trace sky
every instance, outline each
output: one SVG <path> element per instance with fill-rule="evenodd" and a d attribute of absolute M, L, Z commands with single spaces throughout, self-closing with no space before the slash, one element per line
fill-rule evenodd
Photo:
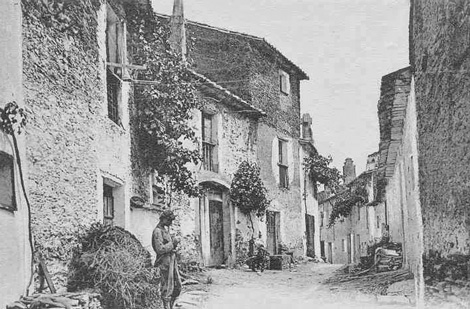
<path fill-rule="evenodd" d="M 377 106 L 380 94 L 380 82 L 382 76 L 408 66 L 408 38 L 409 0 L 186 0 L 184 4 L 185 18 L 219 27 L 263 37 L 292 61 L 306 72 L 310 80 L 301 82 L 301 112 L 311 114 L 313 121 L 312 127 L 315 145 L 321 154 L 333 156 L 333 165 L 341 170 L 345 159 L 350 156 L 355 162 L 357 175 L 364 171 L 368 154 L 378 151 L 379 133 Z M 153 0 L 154 10 L 160 13 L 171 14 L 173 0 Z"/>

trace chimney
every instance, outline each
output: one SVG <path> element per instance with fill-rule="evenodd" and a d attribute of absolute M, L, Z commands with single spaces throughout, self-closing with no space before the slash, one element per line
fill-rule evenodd
<path fill-rule="evenodd" d="M 183 61 L 187 60 L 186 59 L 186 45 L 185 24 L 184 15 L 183 0 L 174 0 L 173 11 L 170 21 L 170 31 L 171 31 L 169 40 L 171 48 L 182 56 Z"/>
<path fill-rule="evenodd" d="M 356 171 L 354 163 L 352 159 L 351 158 L 347 158 L 345 161 L 343 168 L 344 183 L 347 184 L 348 184 L 353 180 L 356 178 Z"/>
<path fill-rule="evenodd" d="M 311 127 L 312 123 L 312 119 L 310 115 L 307 113 L 302 115 L 302 137 L 303 139 L 313 141 L 313 136 Z"/>

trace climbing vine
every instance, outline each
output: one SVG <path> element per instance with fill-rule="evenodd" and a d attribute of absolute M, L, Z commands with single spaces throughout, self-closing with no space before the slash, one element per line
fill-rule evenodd
<path fill-rule="evenodd" d="M 16 134 L 21 134 L 22 130 L 26 124 L 26 115 L 23 108 L 20 108 L 15 101 L 6 104 L 4 108 L 0 108 L 0 129 L 7 134 L 12 135 L 16 132 Z"/>
<path fill-rule="evenodd" d="M 188 167 L 188 163 L 197 164 L 200 160 L 200 155 L 197 147 L 189 150 L 184 144 L 186 140 L 196 145 L 197 140 L 195 133 L 189 122 L 192 118 L 192 111 L 200 107 L 200 103 L 196 96 L 195 87 L 191 82 L 192 76 L 180 55 L 172 50 L 168 40 L 170 32 L 168 25 L 160 23 L 157 19 L 152 10 L 134 3 L 129 3 L 125 8 L 127 15 L 129 35 L 129 47 L 132 52 L 132 61 L 136 64 L 145 65 L 146 69 L 138 73 L 138 80 L 152 81 L 149 83 L 137 83 L 135 87 L 135 97 L 137 108 L 138 136 L 139 152 L 147 166 L 156 171 L 161 181 L 166 180 L 170 185 L 172 191 L 185 193 L 191 196 L 196 196 L 200 193 L 191 171 Z"/>
<path fill-rule="evenodd" d="M 341 175 L 338 169 L 334 167 L 329 167 L 333 160 L 331 156 L 325 157 L 321 155 L 317 152 L 314 152 L 304 159 L 304 168 L 308 176 L 314 181 L 327 186 L 335 192 L 336 192 L 340 185 Z"/>
<path fill-rule="evenodd" d="M 348 217 L 351 213 L 352 208 L 356 205 L 362 205 L 368 202 L 368 194 L 367 187 L 368 183 L 367 179 L 359 177 L 343 190 L 337 194 L 333 204 L 332 211 L 330 215 L 328 227 L 332 227 L 335 223 L 338 218 L 342 217 Z"/>
<path fill-rule="evenodd" d="M 239 208 L 241 212 L 249 217 L 253 233 L 254 235 L 254 228 L 251 215 L 254 214 L 258 217 L 264 216 L 268 207 L 270 202 L 267 197 L 267 191 L 261 179 L 259 166 L 255 163 L 251 163 L 247 161 L 243 161 L 239 166 L 237 171 L 235 174 L 231 184 L 230 193 L 231 202 L 234 206 Z"/>

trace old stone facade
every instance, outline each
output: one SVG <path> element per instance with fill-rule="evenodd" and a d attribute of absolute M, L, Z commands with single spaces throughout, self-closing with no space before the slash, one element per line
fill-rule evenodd
<path fill-rule="evenodd" d="M 410 26 L 410 61 L 413 71 L 416 106 L 417 126 L 420 199 L 422 210 L 424 229 L 424 252 L 426 256 L 433 252 L 446 256 L 452 251 L 466 255 L 470 255 L 470 240 L 469 199 L 468 182 L 470 178 L 468 167 L 469 154 L 468 149 L 468 124 L 470 117 L 468 72 L 470 65 L 467 48 L 470 38 L 468 37 L 470 5 L 467 1 L 426 1 L 416 0 L 412 2 Z"/>
<path fill-rule="evenodd" d="M 403 266 L 413 272 L 417 289 L 416 290 L 420 300 L 422 293 L 423 269 L 422 264 L 423 242 L 421 207 L 419 196 L 417 162 L 418 164 L 418 156 L 415 101 L 413 80 L 410 68 L 405 68 L 382 77 L 381 96 L 378 105 L 378 112 L 380 128 L 380 142 L 379 181 L 384 188 L 379 198 L 386 202 L 387 225 L 390 241 L 402 244 L 403 254 Z"/>
<path fill-rule="evenodd" d="M 45 7 L 41 4 L 24 0 L 23 38 L 24 60 L 23 78 L 25 105 L 31 110 L 26 135 L 28 182 L 29 195 L 32 207 L 32 226 L 36 244 L 49 262 L 56 284 L 62 287 L 67 272 L 66 263 L 70 257 L 72 248 L 75 244 L 76 234 L 94 222 L 112 221 L 119 226 L 130 228 L 130 209 L 129 204 L 131 183 L 130 172 L 130 140 L 128 100 L 130 91 L 130 83 L 122 82 L 119 87 L 115 113 L 111 115 L 108 98 L 110 78 L 108 74 L 111 50 L 118 54 L 117 49 L 125 50 L 121 43 L 111 46 L 110 27 L 118 27 L 118 15 L 122 17 L 124 13 L 122 7 L 94 1 L 86 1 L 63 7 L 70 19 L 62 20 L 58 17 L 43 18 Z M 113 206 L 103 207 L 107 195 L 115 201 Z M 116 35 L 125 36 L 122 30 Z"/>
<path fill-rule="evenodd" d="M 178 217 L 173 231 L 183 238 L 180 255 L 183 261 L 206 265 L 235 264 L 238 254 L 245 253 L 252 235 L 250 220 L 231 205 L 228 193 L 233 175 L 243 160 L 258 162 L 271 202 L 267 218 L 254 221 L 255 238 L 263 240 L 272 254 L 278 253 L 282 244 L 299 255 L 306 255 L 308 245 L 311 257 L 319 253 L 318 215 L 315 188 L 303 174 L 301 162 L 313 146 L 312 136 L 300 138 L 300 80 L 308 78 L 303 72 L 263 39 L 195 23 L 188 23 L 188 57 L 193 59 L 194 79 L 203 108 L 193 111 L 192 124 L 200 141 L 198 145 L 187 144 L 200 150 L 205 159 L 200 165 L 191 167 L 205 193 L 201 198 L 192 199 L 179 195 L 164 196 L 160 192 L 153 173 L 139 161 L 135 139 L 135 120 L 134 85 L 127 69 L 133 62 L 126 42 L 131 36 L 126 27 L 125 1 L 82 1 L 61 7 L 50 16 L 42 3 L 24 0 L 22 29 L 23 65 L 23 89 L 29 120 L 26 132 L 24 165 L 28 193 L 32 208 L 32 230 L 37 247 L 45 257 L 55 284 L 62 288 L 65 284 L 67 265 L 79 234 L 94 222 L 111 223 L 133 232 L 151 253 L 151 232 L 157 223 L 160 212 L 169 200 Z M 238 70 L 223 71 L 218 60 L 238 65 Z M 137 196 L 144 201 L 144 205 L 135 205 L 130 202 Z M 233 43 L 244 50 L 244 55 L 231 47 Z M 204 63 L 202 53 L 213 60 Z M 214 54 L 228 49 L 227 43 L 232 51 Z M 306 225 L 312 231 L 306 236 Z"/>
<path fill-rule="evenodd" d="M 332 195 L 325 191 L 320 192 L 319 201 L 319 209 L 321 216 L 320 238 L 321 242 L 321 250 L 322 256 L 327 262 L 337 264 L 344 264 L 359 263 L 362 257 L 367 256 L 367 248 L 372 245 L 381 240 L 385 229 L 387 217 L 385 211 L 385 204 L 376 200 L 376 193 L 377 167 L 371 164 L 372 160 L 376 161 L 378 156 L 375 154 L 368 156 L 369 167 L 371 167 L 356 178 L 351 177 L 353 163 L 351 159 L 346 159 L 343 171 L 349 172 L 349 175 L 345 175 L 345 179 L 349 179 L 348 186 L 353 186 L 359 181 L 364 181 L 368 195 L 368 201 L 352 206 L 349 217 L 342 217 L 337 219 L 334 225 L 329 227 L 330 217 L 337 199 L 337 195 Z"/>
<path fill-rule="evenodd" d="M 261 169 L 261 177 L 267 189 L 271 205 L 266 219 L 258 222 L 255 234 L 263 240 L 271 254 L 278 253 L 281 242 L 298 255 L 305 255 L 305 209 L 302 202 L 302 196 L 300 150 L 300 80 L 308 78 L 305 74 L 271 45 L 261 38 L 217 28 L 193 22 L 187 22 L 188 58 L 192 59 L 194 70 L 227 88 L 231 92 L 266 113 L 254 126 L 247 128 L 245 140 L 252 136 L 256 139 L 255 157 L 250 158 L 258 163 Z M 241 224 L 236 226 L 240 238 L 246 240 L 251 239 L 251 232 L 244 220 L 240 219 Z M 229 176 L 237 167 L 237 159 L 226 167 Z M 246 141 L 235 147 L 243 149 Z M 233 151 L 229 147 L 226 151 Z"/>

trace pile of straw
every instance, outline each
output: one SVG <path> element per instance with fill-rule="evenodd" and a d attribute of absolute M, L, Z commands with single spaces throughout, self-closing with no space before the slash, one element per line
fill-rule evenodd
<path fill-rule="evenodd" d="M 104 226 L 100 224 L 94 224 L 80 239 L 80 248 L 76 249 L 69 269 L 68 290 L 74 291 L 97 288 L 103 297 L 102 303 L 105 308 L 120 308 L 133 309 L 154 308 L 158 307 L 159 299 L 158 285 L 159 277 L 156 270 L 152 265 L 151 256 L 134 235 L 119 227 Z"/>

